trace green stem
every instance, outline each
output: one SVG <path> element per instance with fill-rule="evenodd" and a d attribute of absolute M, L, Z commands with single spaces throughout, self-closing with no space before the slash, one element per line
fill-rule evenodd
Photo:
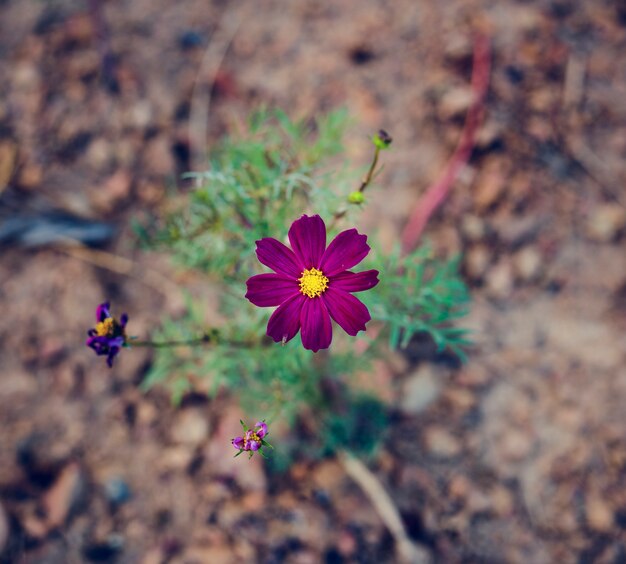
<path fill-rule="evenodd" d="M 130 340 L 127 344 L 131 347 L 167 348 L 174 347 L 190 346 L 190 347 L 207 345 L 208 344 L 216 344 L 218 340 L 216 335 L 205 334 L 198 338 L 183 340 L 161 341 L 160 342 L 150 341 Z M 223 343 L 234 347 L 240 347 L 245 348 L 251 346 L 251 343 L 247 342 L 231 341 L 223 341 Z"/>
<path fill-rule="evenodd" d="M 359 193 L 363 193 L 370 184 L 374 176 L 381 149 L 379 146 L 375 146 L 375 150 L 373 158 L 367 173 L 361 182 L 357 190 Z M 337 222 L 343 218 L 347 213 L 347 208 L 344 207 L 343 209 L 339 210 L 334 214 L 328 230 L 330 231 L 336 227 Z"/>
<path fill-rule="evenodd" d="M 134 340 L 129 342 L 130 347 L 139 347 L 162 348 L 185 346 L 196 346 L 208 344 L 212 342 L 211 336 L 205 335 L 200 338 L 185 340 L 153 342 L 155 341 L 144 341 Z"/>
<path fill-rule="evenodd" d="M 367 174 L 362 181 L 360 187 L 359 185 L 358 191 L 362 193 L 371 182 L 375 171 L 376 166 L 378 162 L 379 155 L 381 150 L 380 147 L 376 146 L 375 149 L 374 157 L 371 164 Z"/>

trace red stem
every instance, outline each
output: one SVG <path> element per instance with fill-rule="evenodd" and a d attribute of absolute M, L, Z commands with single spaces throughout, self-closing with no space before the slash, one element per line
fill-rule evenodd
<path fill-rule="evenodd" d="M 491 51 L 489 37 L 480 34 L 475 37 L 473 54 L 472 89 L 474 96 L 473 102 L 468 111 L 462 134 L 459 142 L 443 173 L 436 182 L 428 188 L 415 207 L 402 233 L 402 247 L 405 254 L 416 248 L 422 233 L 429 219 L 447 197 L 455 180 L 462 169 L 467 163 L 474 147 L 476 134 L 482 122 L 484 114 L 484 103 L 489 84 L 491 61 Z"/>

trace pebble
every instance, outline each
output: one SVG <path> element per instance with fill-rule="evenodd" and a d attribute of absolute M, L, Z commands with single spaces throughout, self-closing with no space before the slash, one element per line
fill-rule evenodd
<path fill-rule="evenodd" d="M 25 190 L 33 190 L 41 185 L 43 178 L 43 168 L 38 164 L 30 162 L 26 162 L 19 172 L 17 178 L 17 183 L 19 187 Z M 1 183 L 0 185 L 0 192 L 1 190 Z"/>
<path fill-rule="evenodd" d="M 610 506 L 606 502 L 606 501 L 596 494 L 589 494 L 585 500 L 585 514 L 587 523 L 590 528 L 597 532 L 606 533 L 612 530 L 614 523 L 614 516 Z"/>
<path fill-rule="evenodd" d="M 514 255 L 513 260 L 513 265 L 516 277 L 523 282 L 530 282 L 537 279 L 539 277 L 542 267 L 543 260 L 541 255 L 535 247 L 528 246 L 523 248 Z"/>
<path fill-rule="evenodd" d="M 528 457 L 533 446 L 533 439 L 527 431 L 516 429 L 510 429 L 503 437 L 500 446 L 502 454 L 508 461 L 515 462 L 522 460 Z"/>
<path fill-rule="evenodd" d="M 86 492 L 87 484 L 84 472 L 78 463 L 72 462 L 63 469 L 50 489 L 44 495 L 42 499 L 42 504 L 45 512 L 47 525 L 51 530 L 64 524 L 69 515 L 76 509 L 81 502 Z"/>
<path fill-rule="evenodd" d="M 623 206 L 616 204 L 604 204 L 595 208 L 588 218 L 585 224 L 585 230 L 588 237 L 592 240 L 598 242 L 611 242 L 626 225 L 626 211 Z"/>
<path fill-rule="evenodd" d="M 445 459 L 454 457 L 460 454 L 462 447 L 460 441 L 445 428 L 437 426 L 433 426 L 428 428 L 425 435 L 427 451 L 435 457 Z"/>
<path fill-rule="evenodd" d="M 209 433 L 209 426 L 208 419 L 205 413 L 198 409 L 184 409 L 177 414 L 170 433 L 171 439 L 176 443 L 192 446 L 196 446 L 205 441 Z"/>
<path fill-rule="evenodd" d="M 0 194 L 9 182 L 12 176 L 14 170 L 17 157 L 17 145 L 9 141 L 0 141 Z"/>
<path fill-rule="evenodd" d="M 130 194 L 132 183 L 132 177 L 129 172 L 121 169 L 112 175 L 96 190 L 91 199 L 94 206 L 105 213 L 113 211 L 117 205 L 128 198 Z"/>
<path fill-rule="evenodd" d="M 513 268 L 511 262 L 507 259 L 501 259 L 495 266 L 490 269 L 486 276 L 486 286 L 488 294 L 494 298 L 500 298 L 500 299 L 509 297 L 513 288 Z"/>
<path fill-rule="evenodd" d="M 505 175 L 499 164 L 496 162 L 487 168 L 484 172 L 480 174 L 475 184 L 475 188 L 473 194 L 474 205 L 478 211 L 482 212 L 494 205 L 499 200 L 503 193 L 505 185 Z"/>
<path fill-rule="evenodd" d="M 442 98 L 439 107 L 439 115 L 444 121 L 464 114 L 469 108 L 473 102 L 474 98 L 474 95 L 470 87 L 464 86 L 460 87 L 454 88 L 445 93 Z"/>
<path fill-rule="evenodd" d="M 86 160 L 89 165 L 97 171 L 104 170 L 110 165 L 113 159 L 113 150 L 110 142 L 103 137 L 99 137 L 90 143 L 86 153 Z"/>
<path fill-rule="evenodd" d="M 114 505 L 120 505 L 131 499 L 131 491 L 129 486 L 121 477 L 113 477 L 104 484 L 104 490 L 107 500 Z"/>
<path fill-rule="evenodd" d="M 492 255 L 489 249 L 486 245 L 475 245 L 470 248 L 465 255 L 464 261 L 465 263 L 465 268 L 469 277 L 474 280 L 481 280 L 484 276 L 488 268 L 492 261 Z"/>
<path fill-rule="evenodd" d="M 441 394 L 442 388 L 442 377 L 431 364 L 423 364 L 406 379 L 402 388 L 402 393 L 400 403 L 400 407 L 403 412 L 409 414 L 418 414 L 425 410 L 438 399 Z"/>
<path fill-rule="evenodd" d="M 479 216 L 471 214 L 467 214 L 463 216 L 461 223 L 461 233 L 466 239 L 472 242 L 477 242 L 482 240 L 485 236 L 486 232 L 486 228 L 484 220 Z"/>
<path fill-rule="evenodd" d="M 159 135 L 150 141 L 146 147 L 143 157 L 143 165 L 150 174 L 166 176 L 175 172 L 175 164 L 170 144 L 172 144 L 166 135 Z"/>

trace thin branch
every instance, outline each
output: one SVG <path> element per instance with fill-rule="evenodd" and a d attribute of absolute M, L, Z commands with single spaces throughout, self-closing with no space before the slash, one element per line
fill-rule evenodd
<path fill-rule="evenodd" d="M 418 203 L 408 221 L 402 234 L 402 242 L 403 252 L 407 253 L 415 248 L 428 221 L 441 204 L 445 201 L 459 173 L 467 163 L 474 147 L 476 134 L 481 124 L 484 113 L 484 102 L 488 88 L 491 62 L 491 54 L 490 41 L 487 36 L 480 34 L 475 37 L 474 47 L 472 81 L 472 90 L 474 97 L 473 103 L 468 112 L 462 134 L 457 147 L 440 178 L 428 188 Z"/>
<path fill-rule="evenodd" d="M 428 564 L 431 560 L 427 551 L 417 545 L 410 539 L 398 510 L 390 496 L 376 476 L 358 459 L 345 451 L 340 451 L 336 456 L 348 475 L 358 484 L 369 499 L 385 525 L 395 540 L 398 557 L 402 562 L 414 564 Z"/>
<path fill-rule="evenodd" d="M 113 272 L 134 278 L 146 285 L 156 290 L 160 293 L 166 296 L 173 295 L 180 295 L 180 291 L 177 285 L 168 278 L 156 271 L 141 266 L 130 259 L 101 250 L 91 249 L 83 246 L 72 240 L 73 245 L 55 247 L 56 250 L 83 261 L 99 267 L 104 268 Z"/>

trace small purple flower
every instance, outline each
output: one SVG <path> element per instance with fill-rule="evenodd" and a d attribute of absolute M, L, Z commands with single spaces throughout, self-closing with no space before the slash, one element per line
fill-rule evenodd
<path fill-rule="evenodd" d="M 276 342 L 288 342 L 301 330 L 301 337 L 304 348 L 317 352 L 330 346 L 332 339 L 331 317 L 350 335 L 354 336 L 360 331 L 365 331 L 367 323 L 371 318 L 367 307 L 350 293 L 372 289 L 378 282 L 378 270 L 370 270 L 356 273 L 349 270 L 363 260 L 370 250 L 366 242 L 367 237 L 352 229 L 340 232 L 326 248 L 326 227 L 319 215 L 310 216 L 304 215 L 291 225 L 288 235 L 292 250 L 274 238 L 265 238 L 256 242 L 258 261 L 273 270 L 276 274 L 259 274 L 248 279 L 246 298 L 256 306 L 265 307 L 279 306 L 270 317 L 266 333 Z"/>
<path fill-rule="evenodd" d="M 251 457 L 254 453 L 258 451 L 263 455 L 262 449 L 264 446 L 273 447 L 263 439 L 268 435 L 267 424 L 263 421 L 258 421 L 252 429 L 247 429 L 246 425 L 241 421 L 242 426 L 244 430 L 243 436 L 234 437 L 231 442 L 234 448 L 240 451 L 234 456 L 237 456 L 245 451 L 249 452 Z"/>
<path fill-rule="evenodd" d="M 107 356 L 107 365 L 112 368 L 113 360 L 120 351 L 122 347 L 126 345 L 126 338 L 125 328 L 128 321 L 128 315 L 123 313 L 119 321 L 111 315 L 109 310 L 110 306 L 109 301 L 97 306 L 96 317 L 97 322 L 94 328 L 89 330 L 86 345 L 94 350 L 98 356 Z"/>

